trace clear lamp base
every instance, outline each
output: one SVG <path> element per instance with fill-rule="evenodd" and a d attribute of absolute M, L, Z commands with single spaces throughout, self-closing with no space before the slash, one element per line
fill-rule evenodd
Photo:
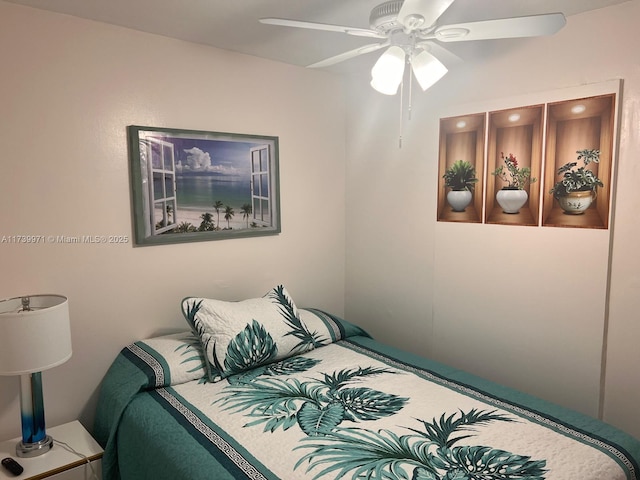
<path fill-rule="evenodd" d="M 53 444 L 53 439 L 47 434 L 44 439 L 40 441 L 33 443 L 26 443 L 22 441 L 18 442 L 16 446 L 16 453 L 17 457 L 24 458 L 29 458 L 38 456 L 43 454 L 47 452 L 52 448 Z"/>

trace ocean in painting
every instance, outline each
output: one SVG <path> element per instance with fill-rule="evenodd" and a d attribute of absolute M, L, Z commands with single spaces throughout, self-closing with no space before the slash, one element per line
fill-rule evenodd
<path fill-rule="evenodd" d="M 221 201 L 225 206 L 230 206 L 238 212 L 243 204 L 251 204 L 250 176 L 237 176 L 202 174 L 176 175 L 177 202 L 178 208 L 214 212 L 213 204 L 217 201 Z"/>

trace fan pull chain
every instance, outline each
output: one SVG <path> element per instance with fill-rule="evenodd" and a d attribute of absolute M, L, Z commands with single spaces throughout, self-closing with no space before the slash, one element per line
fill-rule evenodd
<path fill-rule="evenodd" d="M 403 148 L 402 147 L 402 138 L 404 123 L 404 82 L 404 78 L 400 85 L 400 124 L 399 145 L 399 149 Z M 410 122 L 412 115 L 412 98 L 413 70 L 411 66 L 410 60 L 407 60 L 407 64 L 410 72 L 408 82 L 409 82 L 408 103 L 408 113 L 407 117 Z"/>
<path fill-rule="evenodd" d="M 403 100 L 404 82 L 401 82 L 400 87 L 400 114 L 399 118 L 400 122 L 399 135 L 399 149 L 403 148 L 402 147 L 403 122 Z"/>
<path fill-rule="evenodd" d="M 412 117 L 412 91 L 413 77 L 414 75 L 410 60 L 407 60 L 407 65 L 409 69 L 410 73 L 409 74 L 409 94 L 408 115 L 408 120 L 410 121 Z"/>

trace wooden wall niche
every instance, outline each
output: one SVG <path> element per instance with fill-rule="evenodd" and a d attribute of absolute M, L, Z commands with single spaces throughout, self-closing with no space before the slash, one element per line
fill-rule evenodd
<path fill-rule="evenodd" d="M 544 105 L 535 105 L 499 111 L 489 112 L 488 133 L 486 203 L 486 223 L 522 225 L 537 225 L 539 216 L 540 193 L 543 141 Z M 505 165 L 502 155 L 507 156 L 512 153 L 516 158 L 519 168 L 531 167 L 531 178 L 536 178 L 535 182 L 527 184 L 524 189 L 528 194 L 527 203 L 520 209 L 519 213 L 511 214 L 505 213 L 496 201 L 496 193 L 509 184 L 491 174 L 499 165 Z"/>
<path fill-rule="evenodd" d="M 485 113 L 480 113 L 440 119 L 440 124 L 438 186 L 438 221 L 461 222 L 482 223 L 482 208 L 484 181 L 484 151 Z M 471 204 L 462 212 L 454 212 L 446 201 L 447 188 L 445 186 L 443 176 L 448 168 L 458 160 L 468 161 L 475 167 L 477 182 L 474 190 Z"/>
<path fill-rule="evenodd" d="M 543 197 L 543 226 L 598 228 L 608 229 L 611 192 L 614 134 L 615 94 L 604 95 L 559 102 L 548 104 L 545 179 Z M 598 188 L 597 197 L 590 207 L 582 215 L 572 215 L 564 213 L 553 196 L 549 191 L 560 177 L 556 173 L 559 167 L 570 161 L 577 161 L 577 150 L 600 149 L 600 160 L 598 164 L 592 163 L 588 166 L 604 184 L 604 188 Z M 583 164 L 578 160 L 578 168 Z"/>

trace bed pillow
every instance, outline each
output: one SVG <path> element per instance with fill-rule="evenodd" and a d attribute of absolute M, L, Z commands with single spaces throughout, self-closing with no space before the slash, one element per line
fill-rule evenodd
<path fill-rule="evenodd" d="M 156 337 L 138 341 L 128 346 L 121 351 L 121 355 L 133 363 L 146 374 L 148 381 L 143 388 L 156 388 L 177 385 L 194 380 L 201 382 L 207 381 L 206 364 L 199 339 L 190 330 L 173 334 Z"/>
<path fill-rule="evenodd" d="M 299 313 L 302 320 L 313 334 L 316 341 L 316 347 L 320 345 L 327 345 L 354 336 L 363 336 L 371 338 L 371 336 L 362 328 L 326 311 L 316 308 L 299 308 Z"/>
<path fill-rule="evenodd" d="M 293 300 L 283 286 L 279 285 L 270 291 L 263 297 L 234 302 L 194 297 L 185 298 L 182 302 L 182 311 L 187 321 L 200 339 L 207 362 L 206 364 L 210 381 L 219 381 L 231 375 L 311 350 L 317 346 L 313 335 L 302 320 Z"/>

